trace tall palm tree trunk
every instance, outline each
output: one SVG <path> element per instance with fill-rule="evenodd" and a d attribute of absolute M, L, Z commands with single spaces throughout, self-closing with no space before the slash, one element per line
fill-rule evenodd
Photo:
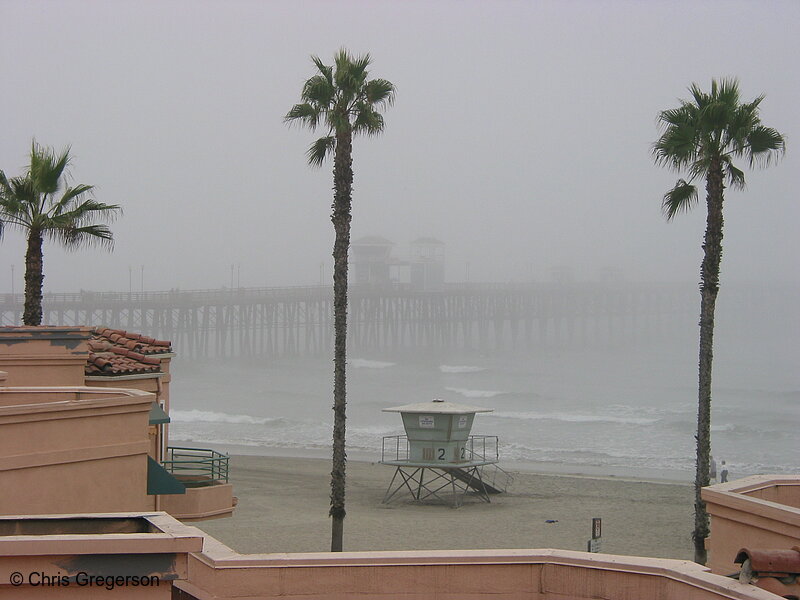
<path fill-rule="evenodd" d="M 25 294 L 23 318 L 23 324 L 27 326 L 37 326 L 41 324 L 42 314 L 43 260 L 42 244 L 43 240 L 41 233 L 35 230 L 30 230 L 28 237 L 26 260 L 25 283 Z"/>
<path fill-rule="evenodd" d="M 331 552 L 341 552 L 343 547 L 343 526 L 345 515 L 345 472 L 346 462 L 345 439 L 346 404 L 346 347 L 347 325 L 348 253 L 350 243 L 351 197 L 353 177 L 352 164 L 352 135 L 350 129 L 337 133 L 334 163 L 334 199 L 331 218 L 335 231 L 335 240 L 333 253 L 334 263 L 334 321 L 335 337 L 334 360 L 334 412 L 331 493 L 331 505 L 329 514 L 332 518 Z"/>
<path fill-rule="evenodd" d="M 705 503 L 701 497 L 701 489 L 710 484 L 710 457 L 711 445 L 710 432 L 714 318 L 716 301 L 719 288 L 719 275 L 722 252 L 723 206 L 723 174 L 719 160 L 713 160 L 709 170 L 706 183 L 707 201 L 707 224 L 703 246 L 704 256 L 701 268 L 701 299 L 699 361 L 698 413 L 696 442 L 697 448 L 695 490 L 695 528 L 693 534 L 695 562 L 705 564 L 707 560 L 705 541 L 709 533 L 709 520 Z"/>

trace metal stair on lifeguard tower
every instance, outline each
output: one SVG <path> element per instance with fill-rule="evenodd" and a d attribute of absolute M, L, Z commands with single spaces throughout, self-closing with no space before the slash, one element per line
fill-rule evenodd
<path fill-rule="evenodd" d="M 512 474 L 496 465 L 489 465 L 494 467 L 492 477 L 486 477 L 486 468 L 482 469 L 482 473 L 481 478 L 476 478 L 473 474 L 466 470 L 459 468 L 449 469 L 453 476 L 464 483 L 470 488 L 479 492 L 485 492 L 489 494 L 498 494 L 506 492 L 512 483 L 514 478 Z"/>

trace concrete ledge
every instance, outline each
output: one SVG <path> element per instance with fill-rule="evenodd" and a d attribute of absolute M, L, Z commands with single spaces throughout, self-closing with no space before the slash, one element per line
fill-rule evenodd
<path fill-rule="evenodd" d="M 722 599 L 775 600 L 768 593 L 727 578 L 711 574 L 705 567 L 686 561 L 593 554 L 549 549 L 525 550 L 476 550 L 240 555 L 207 536 L 204 551 L 190 556 L 188 581 L 176 582 L 176 586 L 200 600 L 221 599 L 267 599 L 284 597 L 335 600 L 362 596 L 377 599 L 405 598 L 496 599 L 573 600 L 599 598 L 610 600 L 640 600 L 647 597 L 665 600 L 709 600 Z"/>
<path fill-rule="evenodd" d="M 76 554 L 119 554 L 142 553 L 150 554 L 199 552 L 203 547 L 202 535 L 197 535 L 197 530 L 175 527 L 173 521 L 163 512 L 153 513 L 103 513 L 51 515 L 13 515 L 0 517 L 0 523 L 15 522 L 23 523 L 36 521 L 52 523 L 50 534 L 30 535 L 0 535 L 0 559 L 12 556 L 52 556 Z M 142 520 L 148 524 L 150 531 L 125 533 L 104 532 L 104 521 L 116 522 L 125 520 Z M 64 524 L 74 520 L 88 521 L 96 524 L 96 531 L 92 533 L 63 533 Z"/>
<path fill-rule="evenodd" d="M 774 600 L 773 594 L 708 572 L 707 568 L 685 561 L 618 556 L 556 550 L 475 550 L 241 555 L 193 527 L 187 526 L 163 513 L 106 513 L 93 515 L 36 516 L 12 517 L 23 525 L 13 525 L 22 531 L 37 531 L 44 535 L 0 535 L 0 572 L 65 573 L 72 578 L 81 568 L 108 575 L 131 574 L 155 574 L 163 584 L 153 595 L 135 596 L 145 598 L 193 598 L 199 600 L 276 600 L 289 597 L 295 600 L 348 600 L 352 598 L 426 600 L 433 597 L 439 600 L 583 600 L 642 600 L 649 597 L 664 600 Z M 59 598 L 105 597 L 106 589 L 88 590 L 74 586 L 57 589 Z M 31 585 L 14 588 L 0 579 L 0 594 L 30 592 L 36 597 L 37 590 Z M 183 593 L 171 594 L 173 587 Z"/>

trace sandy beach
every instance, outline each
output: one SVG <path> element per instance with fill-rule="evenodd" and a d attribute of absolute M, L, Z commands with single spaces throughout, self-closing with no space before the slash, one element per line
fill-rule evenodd
<path fill-rule="evenodd" d="M 468 498 L 458 510 L 442 504 L 417 504 L 401 500 L 384 506 L 382 499 L 393 474 L 393 467 L 369 462 L 349 461 L 347 471 L 347 517 L 345 523 L 345 551 L 494 548 L 554 548 L 586 551 L 593 516 L 602 518 L 602 552 L 618 554 L 691 559 L 693 489 L 689 484 L 621 479 L 515 472 L 515 481 L 507 493 L 493 496 L 490 504 Z M 329 551 L 330 523 L 327 513 L 329 504 L 330 462 L 324 459 L 250 456 L 231 457 L 231 479 L 240 502 L 233 517 L 194 524 L 241 553 Z"/>

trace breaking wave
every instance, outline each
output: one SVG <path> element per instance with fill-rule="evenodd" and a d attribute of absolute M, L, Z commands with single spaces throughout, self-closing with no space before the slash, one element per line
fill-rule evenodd
<path fill-rule="evenodd" d="M 711 425 L 711 431 L 718 432 L 728 431 L 732 431 L 736 429 L 735 425 L 730 423 L 715 425 Z"/>
<path fill-rule="evenodd" d="M 471 373 L 484 371 L 487 369 L 484 367 L 472 366 L 460 366 L 444 365 L 440 365 L 439 370 L 443 373 Z"/>
<path fill-rule="evenodd" d="M 508 392 L 487 390 L 474 390 L 470 389 L 446 387 L 446 390 L 459 394 L 466 398 L 491 398 L 505 394 Z"/>
<path fill-rule="evenodd" d="M 572 423 L 612 423 L 638 425 L 650 425 L 659 421 L 659 419 L 636 417 L 629 417 L 606 415 L 591 415 L 571 413 L 546 413 L 501 411 L 492 413 L 488 416 L 507 419 L 528 420 L 551 420 Z"/>
<path fill-rule="evenodd" d="M 231 414 L 211 411 L 195 410 L 170 410 L 170 417 L 173 422 L 193 422 L 216 423 L 247 424 L 259 424 L 261 425 L 281 421 L 281 418 L 263 418 L 240 414 Z"/>
<path fill-rule="evenodd" d="M 347 359 L 347 363 L 354 368 L 360 368 L 381 369 L 394 366 L 396 365 L 396 363 L 371 360 L 355 358 L 351 359 Z"/>

